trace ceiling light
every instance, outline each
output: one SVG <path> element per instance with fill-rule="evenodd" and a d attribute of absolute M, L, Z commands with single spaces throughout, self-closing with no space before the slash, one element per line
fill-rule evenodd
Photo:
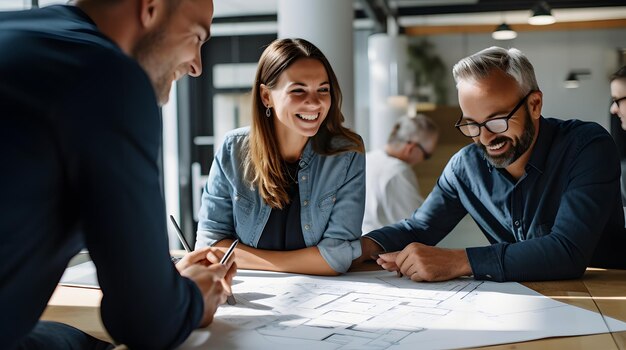
<path fill-rule="evenodd" d="M 570 72 L 567 76 L 564 82 L 564 87 L 568 89 L 572 89 L 580 87 L 579 86 L 579 82 L 576 74 L 572 72 Z"/>
<path fill-rule="evenodd" d="M 564 87 L 570 89 L 578 88 L 580 85 L 579 77 L 583 77 L 588 76 L 592 73 L 587 69 L 582 69 L 580 70 L 571 70 L 568 74 L 564 82 Z"/>
<path fill-rule="evenodd" d="M 496 40 L 509 40 L 513 39 L 517 37 L 517 32 L 514 31 L 508 24 L 504 23 L 502 23 L 496 28 L 494 32 L 492 32 L 492 38 Z"/>
<path fill-rule="evenodd" d="M 536 4 L 532 9 L 532 16 L 528 19 L 528 23 L 532 25 L 547 25 L 555 23 L 556 21 L 555 17 L 551 13 L 551 9 L 546 1 L 541 1 Z"/>

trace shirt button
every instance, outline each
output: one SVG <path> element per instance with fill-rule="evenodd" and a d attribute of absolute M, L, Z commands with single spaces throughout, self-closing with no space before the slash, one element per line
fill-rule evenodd
<path fill-rule="evenodd" d="M 335 202 L 336 201 L 336 197 L 333 197 L 332 200 L 332 202 Z"/>
<path fill-rule="evenodd" d="M 234 198 L 235 201 L 238 201 L 239 200 L 239 196 L 237 194 Z"/>
<path fill-rule="evenodd" d="M 306 200 L 303 201 L 303 206 L 307 206 L 308 205 L 308 201 Z"/>
<path fill-rule="evenodd" d="M 307 180 L 307 176 L 305 175 L 304 174 L 301 178 L 302 181 L 306 181 Z"/>
<path fill-rule="evenodd" d="M 309 224 L 305 224 L 304 227 L 305 230 L 309 230 L 310 229 L 310 225 Z"/>
<path fill-rule="evenodd" d="M 519 226 L 519 224 L 520 224 L 518 220 L 517 219 L 514 223 L 515 226 Z"/>
<path fill-rule="evenodd" d="M 486 274 L 485 278 L 486 276 L 488 279 L 492 279 L 492 276 L 490 274 Z"/>

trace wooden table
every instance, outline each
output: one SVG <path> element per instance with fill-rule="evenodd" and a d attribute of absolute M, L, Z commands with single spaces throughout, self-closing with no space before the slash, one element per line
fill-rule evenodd
<path fill-rule="evenodd" d="M 588 269 L 582 279 L 562 281 L 536 282 L 522 283 L 526 286 L 542 294 L 562 302 L 600 313 L 626 322 L 626 270 L 614 270 Z M 104 340 L 111 341 L 104 329 L 99 316 L 100 290 L 72 287 L 59 286 L 50 301 L 41 319 L 58 321 L 72 325 L 94 336 Z M 483 347 L 481 349 L 621 349 L 626 350 L 626 331 L 593 335 L 551 338 L 511 344 Z M 368 264 L 357 270 L 370 270 L 375 267 Z"/>

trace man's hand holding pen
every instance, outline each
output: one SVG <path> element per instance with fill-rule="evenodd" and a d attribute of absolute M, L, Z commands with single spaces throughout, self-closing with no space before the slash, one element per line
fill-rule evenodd
<path fill-rule="evenodd" d="M 237 268 L 234 258 L 234 254 L 229 257 L 225 263 L 214 263 L 213 259 L 220 259 L 224 257 L 224 253 L 219 249 L 211 247 L 207 247 L 188 253 L 175 265 L 182 276 L 186 277 L 195 282 L 203 295 L 204 305 L 204 314 L 200 326 L 203 327 L 208 326 L 212 321 L 218 306 L 226 301 L 227 297 L 232 295 L 232 282 L 237 270 Z"/>
<path fill-rule="evenodd" d="M 201 253 L 195 254 L 191 254 L 193 250 L 186 240 L 180 227 L 173 216 L 169 215 L 170 220 L 176 231 L 178 237 L 181 243 L 188 254 L 180 261 L 176 264 L 177 268 L 181 274 L 184 269 L 191 264 L 202 264 L 206 266 L 212 266 L 212 264 L 217 264 L 229 266 L 223 283 L 225 283 L 224 288 L 228 293 L 226 301 L 227 301 L 229 305 L 235 305 L 236 301 L 231 291 L 232 279 L 236 271 L 236 266 L 234 263 L 234 250 L 239 241 L 238 239 L 232 242 L 228 250 L 224 254 L 217 248 L 207 247 L 198 251 Z M 235 270 L 231 273 L 231 269 Z M 184 264 L 182 260 L 185 260 Z"/>

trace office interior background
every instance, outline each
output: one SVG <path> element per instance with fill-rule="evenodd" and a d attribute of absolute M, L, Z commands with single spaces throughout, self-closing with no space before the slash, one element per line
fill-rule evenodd
<path fill-rule="evenodd" d="M 251 86 L 258 60 L 265 46 L 278 37 L 300 36 L 312 41 L 327 55 L 339 79 L 344 96 L 343 107 L 347 125 L 363 136 L 368 151 L 383 146 L 394 119 L 403 114 L 423 113 L 432 117 L 440 128 L 440 141 L 434 157 L 416 167 L 423 195 L 429 193 L 450 156 L 470 141 L 459 134 L 453 126 L 460 113 L 451 68 L 460 59 L 489 46 L 516 47 L 526 54 L 533 64 L 539 85 L 544 95 L 543 116 L 567 119 L 573 118 L 597 122 L 613 134 L 622 157 L 626 156 L 626 139 L 617 119 L 609 114 L 610 95 L 608 76 L 626 63 L 626 5 L 623 0 L 552 0 L 547 2 L 512 0 L 214 0 L 215 11 L 211 39 L 202 48 L 203 74 L 197 78 L 186 77 L 175 83 L 169 103 L 163 107 L 163 153 L 164 190 L 167 212 L 178 218 L 189 241 L 195 241 L 196 215 L 199 208 L 201 191 L 215 151 L 227 130 L 250 124 Z M 447 247 L 461 247 L 487 244 L 475 223 L 467 216 L 440 245 Z M 0 11 L 25 9 L 63 3 L 56 0 L 0 0 Z M 555 23 L 544 25 L 529 25 L 529 17 L 547 12 L 553 16 Z M 169 241 L 173 248 L 179 247 L 172 228 Z M 516 37 L 504 40 L 494 39 L 499 35 Z M 498 27 L 511 31 L 494 33 Z"/>

